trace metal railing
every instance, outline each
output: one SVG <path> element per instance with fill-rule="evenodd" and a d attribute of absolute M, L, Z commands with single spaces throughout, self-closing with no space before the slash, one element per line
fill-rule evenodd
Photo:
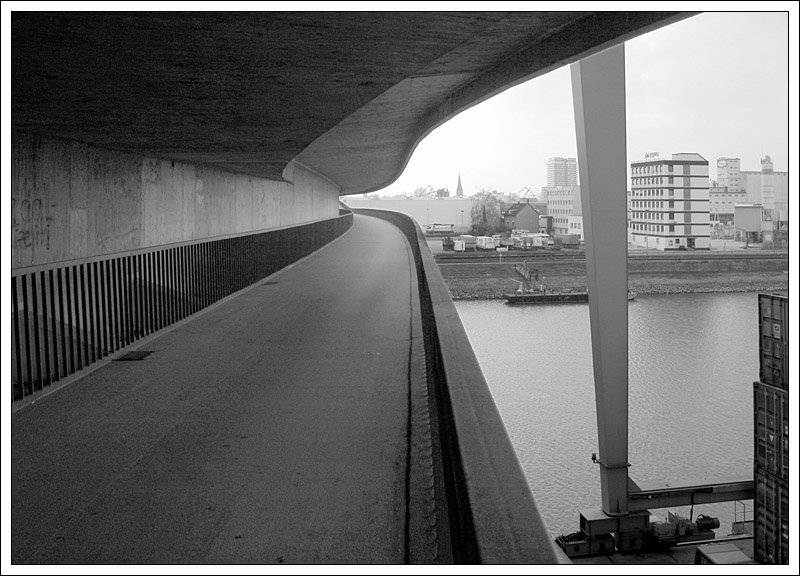
<path fill-rule="evenodd" d="M 251 234 L 164 246 L 105 256 L 12 270 L 12 400 L 18 401 L 131 344 L 141 338 L 185 318 L 302 258 L 344 233 L 352 224 L 352 213 L 341 211 L 339 217 L 292 227 Z"/>

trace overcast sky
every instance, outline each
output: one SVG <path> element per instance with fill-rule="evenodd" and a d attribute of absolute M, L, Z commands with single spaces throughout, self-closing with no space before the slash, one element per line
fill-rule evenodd
<path fill-rule="evenodd" d="M 760 170 L 760 157 L 770 154 L 776 171 L 788 171 L 789 16 L 785 13 L 737 12 L 704 13 L 640 36 L 626 43 L 627 162 L 643 159 L 645 152 L 660 152 L 664 155 L 680 152 L 698 152 L 710 161 L 710 178 L 715 179 L 717 157 L 740 157 L 742 170 Z M 447 187 L 454 195 L 459 173 L 467 196 L 485 187 L 508 193 L 517 192 L 527 186 L 538 195 L 546 180 L 546 160 L 552 156 L 577 157 L 569 65 L 508 90 L 464 112 L 429 134 L 418 146 L 401 178 L 380 194 L 409 193 L 421 186 Z"/>

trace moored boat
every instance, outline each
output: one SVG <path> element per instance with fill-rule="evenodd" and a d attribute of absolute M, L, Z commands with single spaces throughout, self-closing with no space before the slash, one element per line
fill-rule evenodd
<path fill-rule="evenodd" d="M 588 302 L 588 292 L 518 292 L 514 294 L 503 294 L 509 304 L 530 304 L 561 303 Z"/>

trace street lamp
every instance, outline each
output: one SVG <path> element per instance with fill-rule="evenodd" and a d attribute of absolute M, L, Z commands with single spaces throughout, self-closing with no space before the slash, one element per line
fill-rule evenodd
<path fill-rule="evenodd" d="M 464 210 L 462 209 L 460 210 L 461 214 L 461 233 L 464 234 L 463 220 L 463 216 Z"/>

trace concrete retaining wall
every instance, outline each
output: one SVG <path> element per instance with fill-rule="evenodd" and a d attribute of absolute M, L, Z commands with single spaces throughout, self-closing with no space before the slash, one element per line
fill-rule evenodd
<path fill-rule="evenodd" d="M 232 173 L 209 166 L 199 166 L 175 161 L 151 158 L 99 148 L 80 143 L 14 132 L 12 138 L 12 269 L 110 254 L 180 242 L 271 230 L 338 216 L 338 188 L 330 181 L 300 166 L 292 165 L 287 170 L 290 182 L 282 182 Z"/>

